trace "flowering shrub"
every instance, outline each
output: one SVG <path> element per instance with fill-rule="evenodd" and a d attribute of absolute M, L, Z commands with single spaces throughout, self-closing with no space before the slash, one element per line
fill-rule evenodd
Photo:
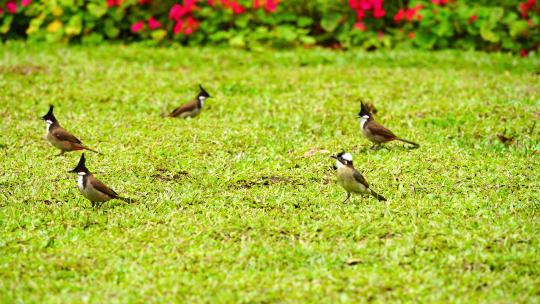
<path fill-rule="evenodd" d="M 540 0 L 479 0 L 475 1 L 455 0 L 413 0 L 409 1 L 371 0 L 338 0 L 334 1 L 316 0 L 178 0 L 73 0 L 54 1 L 9 0 L 0 4 L 0 34 L 3 40 L 17 38 L 50 41 L 79 41 L 85 43 L 98 43 L 104 40 L 117 40 L 132 41 L 143 40 L 164 43 L 174 40 L 184 44 L 227 44 L 235 46 L 255 48 L 261 45 L 270 45 L 278 47 L 298 45 L 308 46 L 315 44 L 339 48 L 355 46 L 371 49 L 386 47 L 407 46 L 428 49 L 452 48 L 512 51 L 526 55 L 540 47 Z"/>

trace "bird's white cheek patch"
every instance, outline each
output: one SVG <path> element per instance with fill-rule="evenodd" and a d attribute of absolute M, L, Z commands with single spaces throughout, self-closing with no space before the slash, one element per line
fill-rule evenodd
<path fill-rule="evenodd" d="M 79 172 L 77 173 L 79 176 L 83 176 L 87 174 L 84 172 Z"/>
<path fill-rule="evenodd" d="M 83 189 L 84 187 L 83 181 L 84 181 L 83 177 L 81 174 L 78 178 L 78 187 L 79 189 Z"/>
<path fill-rule="evenodd" d="M 366 115 L 365 115 L 360 118 L 361 128 L 363 128 L 369 117 Z"/>
<path fill-rule="evenodd" d="M 48 133 L 50 129 L 50 128 L 53 123 L 51 120 L 46 120 L 47 125 L 46 127 Z"/>

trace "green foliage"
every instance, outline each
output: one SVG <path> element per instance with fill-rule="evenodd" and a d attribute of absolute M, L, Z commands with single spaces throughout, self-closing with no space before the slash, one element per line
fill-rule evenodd
<path fill-rule="evenodd" d="M 0 49 L 1 116 L 0 131 L 0 295 L 3 303 L 230 302 L 360 303 L 365 302 L 482 303 L 534 303 L 539 301 L 540 267 L 539 209 L 540 139 L 538 120 L 540 101 L 540 60 L 533 58 L 518 59 L 509 55 L 468 52 L 334 52 L 327 49 L 253 52 L 215 48 L 150 48 L 138 46 L 65 47 L 8 43 Z M 95 210 L 77 191 L 75 176 L 66 172 L 76 165 L 80 153 L 68 153 L 63 157 L 42 138 L 46 124 L 39 119 L 53 102 L 59 123 L 102 154 L 87 153 L 89 169 L 120 194 L 138 199 L 134 204 L 112 201 Z M 345 195 L 337 183 L 329 152 L 352 151 L 357 166 L 374 188 L 389 199 L 387 203 L 357 196 L 348 204 L 339 204 Z M 396 142 L 377 152 L 369 150 L 370 143 L 360 135 L 357 114 L 360 99 L 375 103 L 378 120 L 399 135 L 421 143 L 420 149 L 408 150 Z M 201 82 L 214 98 L 208 100 L 200 117 L 186 120 L 163 118 L 159 115 L 194 97 Z M 513 140 L 502 144 L 496 135 L 501 134 Z"/>
<path fill-rule="evenodd" d="M 314 45 L 345 47 L 361 46 L 367 49 L 399 47 L 415 47 L 423 49 L 438 49 L 453 48 L 495 51 L 534 51 L 540 47 L 540 1 L 524 11 L 519 8 L 527 2 L 517 3 L 513 1 L 451 1 L 443 5 L 434 4 L 429 0 L 411 1 L 384 1 L 385 16 L 375 18 L 370 10 L 363 11 L 361 20 L 348 1 L 314 1 L 292 0 L 280 2 L 275 11 L 252 7 L 252 1 L 214 0 L 212 5 L 201 0 L 186 14 L 196 22 L 192 31 L 174 31 L 177 21 L 169 19 L 169 12 L 176 1 L 150 1 L 141 4 L 140 0 L 117 0 L 113 1 L 97 0 L 68 0 L 62 1 L 33 1 L 29 6 L 19 6 L 16 14 L 10 14 L 5 10 L 0 16 L 0 34 L 3 39 L 26 38 L 35 41 L 81 41 L 85 43 L 97 43 L 104 40 L 150 40 L 163 43 L 175 41 L 190 45 L 213 44 L 255 48 L 264 45 L 279 47 Z M 412 9 L 419 5 L 423 7 L 417 12 L 420 17 L 396 22 L 394 17 L 401 11 Z M 159 21 L 159 27 L 149 28 L 149 17 Z M 237 13 L 230 4 L 235 3 L 243 8 Z M 133 30 L 132 26 L 137 23 L 143 24 L 141 29 Z M 261 4 L 270 0 L 258 0 Z"/>

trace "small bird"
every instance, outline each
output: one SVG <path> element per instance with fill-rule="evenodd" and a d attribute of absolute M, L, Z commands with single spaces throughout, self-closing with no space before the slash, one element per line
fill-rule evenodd
<path fill-rule="evenodd" d="M 206 99 L 211 97 L 203 87 L 199 84 L 200 91 L 196 98 L 184 104 L 173 111 L 169 115 L 169 117 L 178 117 L 182 118 L 193 117 L 197 116 L 201 111 L 204 105 L 204 102 Z"/>
<path fill-rule="evenodd" d="M 52 145 L 61 150 L 61 151 L 57 156 L 63 155 L 66 151 L 67 152 L 78 150 L 88 150 L 96 153 L 100 153 L 82 144 L 82 142 L 76 137 L 71 134 L 61 127 L 53 113 L 54 106 L 51 104 L 49 110 L 46 115 L 45 115 L 40 118 L 47 123 L 47 132 L 45 137 Z"/>
<path fill-rule="evenodd" d="M 360 123 L 363 135 L 369 140 L 375 144 L 370 148 L 374 150 L 379 149 L 382 144 L 395 140 L 401 141 L 406 143 L 411 144 L 413 149 L 419 147 L 419 144 L 402 138 L 397 137 L 394 133 L 377 122 L 373 118 L 371 114 L 365 105 L 361 102 L 361 108 L 358 117 L 360 119 Z"/>
<path fill-rule="evenodd" d="M 360 173 L 354 168 L 353 163 L 352 155 L 344 151 L 336 155 L 333 155 L 330 157 L 336 159 L 337 174 L 338 182 L 347 192 L 347 198 L 341 203 L 344 203 L 350 199 L 351 193 L 362 194 L 367 194 L 371 195 L 380 201 L 386 201 L 386 198 L 370 189 L 368 183 L 361 173 Z"/>
<path fill-rule="evenodd" d="M 132 202 L 132 199 L 121 197 L 113 190 L 108 187 L 97 179 L 94 176 L 87 168 L 85 164 L 86 159 L 84 153 L 83 153 L 77 166 L 72 170 L 67 172 L 72 173 L 76 173 L 78 176 L 78 188 L 85 198 L 91 201 L 92 207 L 99 206 L 104 202 L 108 201 L 112 199 L 116 199 L 124 201 L 129 203 Z"/>

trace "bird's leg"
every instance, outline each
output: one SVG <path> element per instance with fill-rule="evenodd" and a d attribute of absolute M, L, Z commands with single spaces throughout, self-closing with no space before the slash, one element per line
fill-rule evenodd
<path fill-rule="evenodd" d="M 95 208 L 96 204 L 94 201 L 91 201 L 91 204 L 92 208 Z"/>
<path fill-rule="evenodd" d="M 351 193 L 349 192 L 347 192 L 347 197 L 346 198 L 342 203 L 342 204 L 348 201 L 351 195 Z"/>
<path fill-rule="evenodd" d="M 372 150 L 376 151 L 380 149 L 381 145 L 379 144 L 375 144 L 371 147 L 371 151 Z"/>
<path fill-rule="evenodd" d="M 66 152 L 63 150 L 62 149 L 60 153 L 55 156 L 59 157 L 57 156 L 61 156 Z"/>

